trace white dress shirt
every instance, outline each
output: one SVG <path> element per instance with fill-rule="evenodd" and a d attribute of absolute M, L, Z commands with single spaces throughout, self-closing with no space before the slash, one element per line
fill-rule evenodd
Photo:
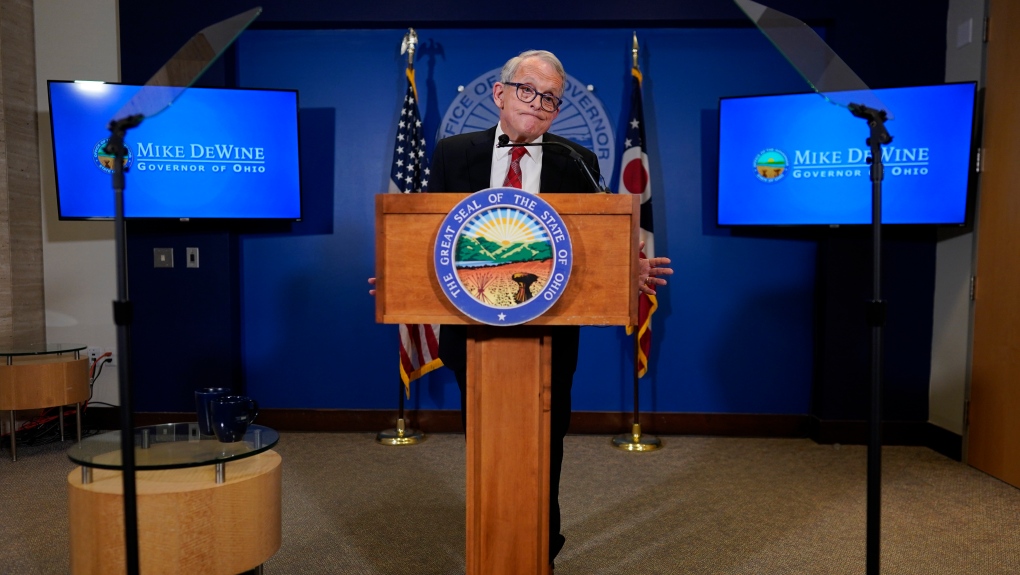
<path fill-rule="evenodd" d="M 522 189 L 533 194 L 539 193 L 541 176 L 543 146 L 530 146 L 525 148 L 526 153 L 520 158 L 520 165 L 522 174 Z M 513 147 L 498 147 L 499 137 L 504 134 L 499 124 L 497 124 L 493 150 L 490 178 L 490 187 L 502 187 L 508 171 Z M 544 135 L 536 139 L 533 143 L 539 143 L 543 141 Z"/>

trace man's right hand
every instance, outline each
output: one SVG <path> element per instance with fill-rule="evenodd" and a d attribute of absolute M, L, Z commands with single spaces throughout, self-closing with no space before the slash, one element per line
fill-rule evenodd
<path fill-rule="evenodd" d="M 368 278 L 368 283 L 373 286 L 376 284 L 376 278 L 374 277 L 370 277 L 372 278 Z M 377 295 L 376 294 L 376 290 L 373 288 L 369 290 L 369 294 L 373 296 Z"/>

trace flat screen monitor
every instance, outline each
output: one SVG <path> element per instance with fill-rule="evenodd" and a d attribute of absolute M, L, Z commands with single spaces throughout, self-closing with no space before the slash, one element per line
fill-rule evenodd
<path fill-rule="evenodd" d="M 718 166 L 718 224 L 722 226 L 770 226 L 871 224 L 872 188 L 870 168 L 869 128 L 866 121 L 853 116 L 848 109 L 836 106 L 814 93 L 720 98 Z M 894 117 L 884 124 L 894 139 L 883 147 L 882 224 L 963 225 L 967 222 L 975 111 L 975 82 L 873 90 Z"/>
<path fill-rule="evenodd" d="M 298 139 L 298 91 L 292 90 L 213 88 L 191 88 L 185 91 L 167 108 L 127 132 L 125 142 L 128 153 L 125 163 L 124 217 L 132 219 L 232 219 L 301 220 L 301 200 Z M 113 157 L 103 149 L 109 136 L 108 123 L 142 87 L 138 86 L 93 82 L 48 81 L 48 89 L 59 217 L 63 220 L 105 220 L 114 218 Z"/>

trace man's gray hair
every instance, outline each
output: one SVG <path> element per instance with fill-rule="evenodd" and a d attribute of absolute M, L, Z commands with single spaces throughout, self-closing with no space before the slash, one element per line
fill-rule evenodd
<path fill-rule="evenodd" d="M 537 58 L 551 65 L 560 77 L 562 86 L 566 84 L 566 74 L 563 66 L 559 59 L 551 52 L 544 50 L 527 50 L 508 60 L 502 69 L 500 81 L 504 83 L 512 81 L 521 63 L 528 58 Z"/>

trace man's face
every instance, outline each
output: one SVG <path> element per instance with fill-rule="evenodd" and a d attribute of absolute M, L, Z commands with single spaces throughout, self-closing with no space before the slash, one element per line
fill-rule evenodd
<path fill-rule="evenodd" d="M 541 96 L 529 103 L 522 102 L 516 95 L 516 87 L 496 82 L 493 87 L 494 102 L 500 110 L 500 124 L 503 131 L 513 142 L 530 142 L 547 131 L 558 114 L 558 110 L 554 112 L 548 112 L 541 107 Z M 552 94 L 558 97 L 562 94 L 562 81 L 552 65 L 538 58 L 532 57 L 521 62 L 512 81 L 533 86 L 538 92 Z"/>

